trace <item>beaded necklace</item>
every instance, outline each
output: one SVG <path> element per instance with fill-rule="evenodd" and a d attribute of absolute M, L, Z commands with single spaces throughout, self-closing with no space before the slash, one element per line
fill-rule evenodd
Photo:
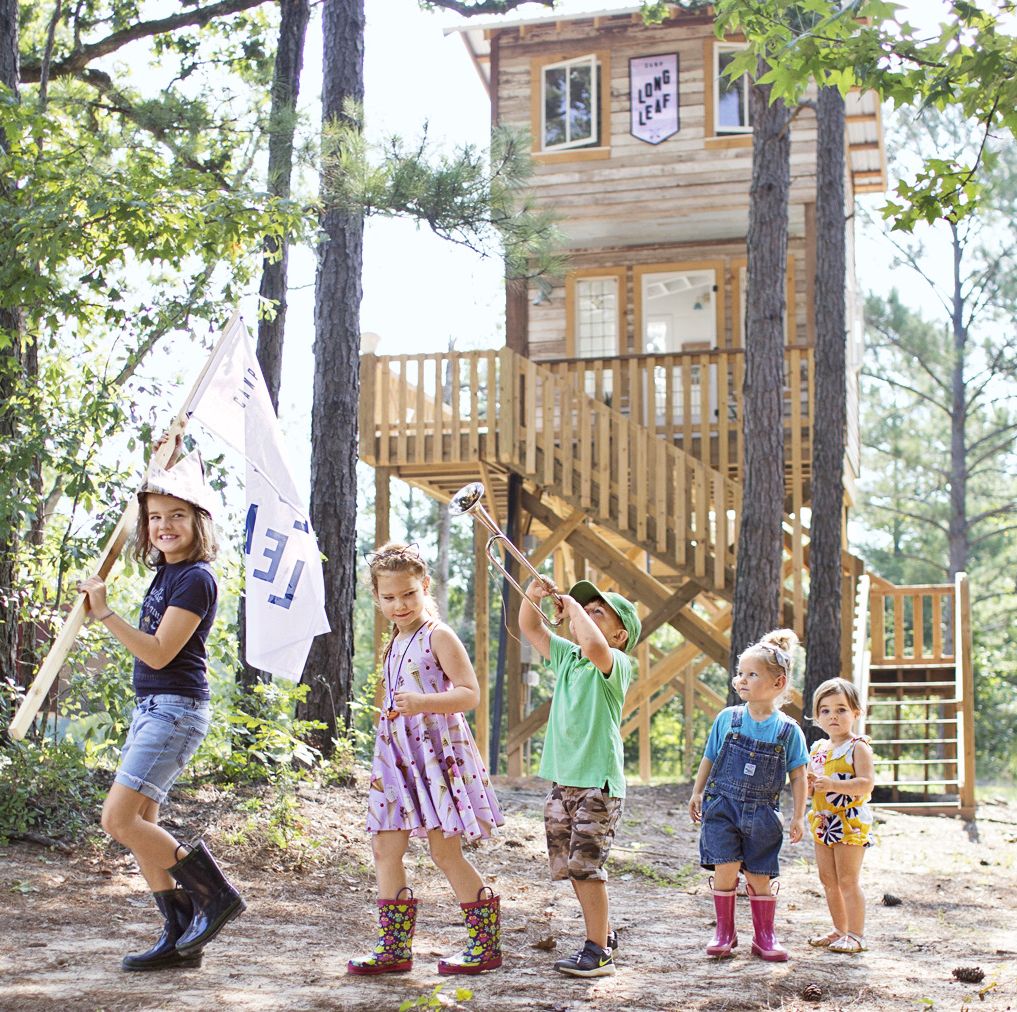
<path fill-rule="evenodd" d="M 394 695 L 399 683 L 403 663 L 415 638 L 430 624 L 425 620 L 418 629 L 413 631 L 408 637 L 399 659 L 394 678 L 392 674 L 392 656 L 397 642 L 393 639 L 392 649 L 388 651 L 385 662 L 385 679 L 387 699 L 386 715 L 389 720 L 393 720 L 400 715 L 394 704 Z"/>

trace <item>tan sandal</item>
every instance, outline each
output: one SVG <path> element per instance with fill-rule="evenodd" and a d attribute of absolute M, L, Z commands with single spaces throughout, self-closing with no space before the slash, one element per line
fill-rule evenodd
<path fill-rule="evenodd" d="M 829 951 L 844 954 L 858 954 L 867 950 L 864 937 L 858 934 L 851 932 L 847 932 L 840 938 L 829 944 Z"/>
<path fill-rule="evenodd" d="M 815 936 L 807 940 L 808 944 L 813 947 L 828 947 L 843 937 L 843 933 L 835 928 L 826 934 Z"/>

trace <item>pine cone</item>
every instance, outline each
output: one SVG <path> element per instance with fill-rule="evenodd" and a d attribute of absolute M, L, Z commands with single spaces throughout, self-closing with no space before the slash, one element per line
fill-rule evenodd
<path fill-rule="evenodd" d="M 823 999 L 823 989 L 817 984 L 813 983 L 808 985 L 802 990 L 801 995 L 805 1000 L 817 1002 Z"/>
<path fill-rule="evenodd" d="M 894 907 L 902 904 L 903 901 L 898 897 L 889 893 L 884 893 L 882 900 L 883 905 L 890 907 Z"/>
<path fill-rule="evenodd" d="M 975 984 L 979 983 L 985 978 L 985 972 L 979 967 L 959 967 L 952 970 L 953 977 L 961 982 Z"/>

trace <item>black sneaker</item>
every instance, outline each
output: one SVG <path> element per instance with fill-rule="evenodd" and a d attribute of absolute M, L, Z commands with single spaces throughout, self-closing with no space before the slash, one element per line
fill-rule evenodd
<path fill-rule="evenodd" d="M 556 971 L 579 977 L 594 977 L 614 975 L 615 971 L 612 950 L 604 949 L 587 939 L 582 950 L 570 957 L 559 960 L 554 964 Z"/>
<path fill-rule="evenodd" d="M 615 930 L 611 930 L 608 935 L 607 942 L 607 948 L 611 951 L 612 955 L 619 949 L 619 942 L 617 933 Z"/>

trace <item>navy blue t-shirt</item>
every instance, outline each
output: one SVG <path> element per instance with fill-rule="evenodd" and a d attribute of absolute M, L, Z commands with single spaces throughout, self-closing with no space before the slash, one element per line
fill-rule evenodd
<path fill-rule="evenodd" d="M 143 600 L 139 625 L 142 632 L 154 635 L 168 607 L 177 607 L 198 615 L 200 619 L 197 628 L 175 657 L 161 669 L 155 670 L 136 657 L 134 665 L 134 692 L 138 696 L 160 693 L 174 694 L 200 699 L 209 699 L 205 643 L 216 614 L 218 589 L 213 571 L 207 562 L 180 562 L 160 566 Z"/>

